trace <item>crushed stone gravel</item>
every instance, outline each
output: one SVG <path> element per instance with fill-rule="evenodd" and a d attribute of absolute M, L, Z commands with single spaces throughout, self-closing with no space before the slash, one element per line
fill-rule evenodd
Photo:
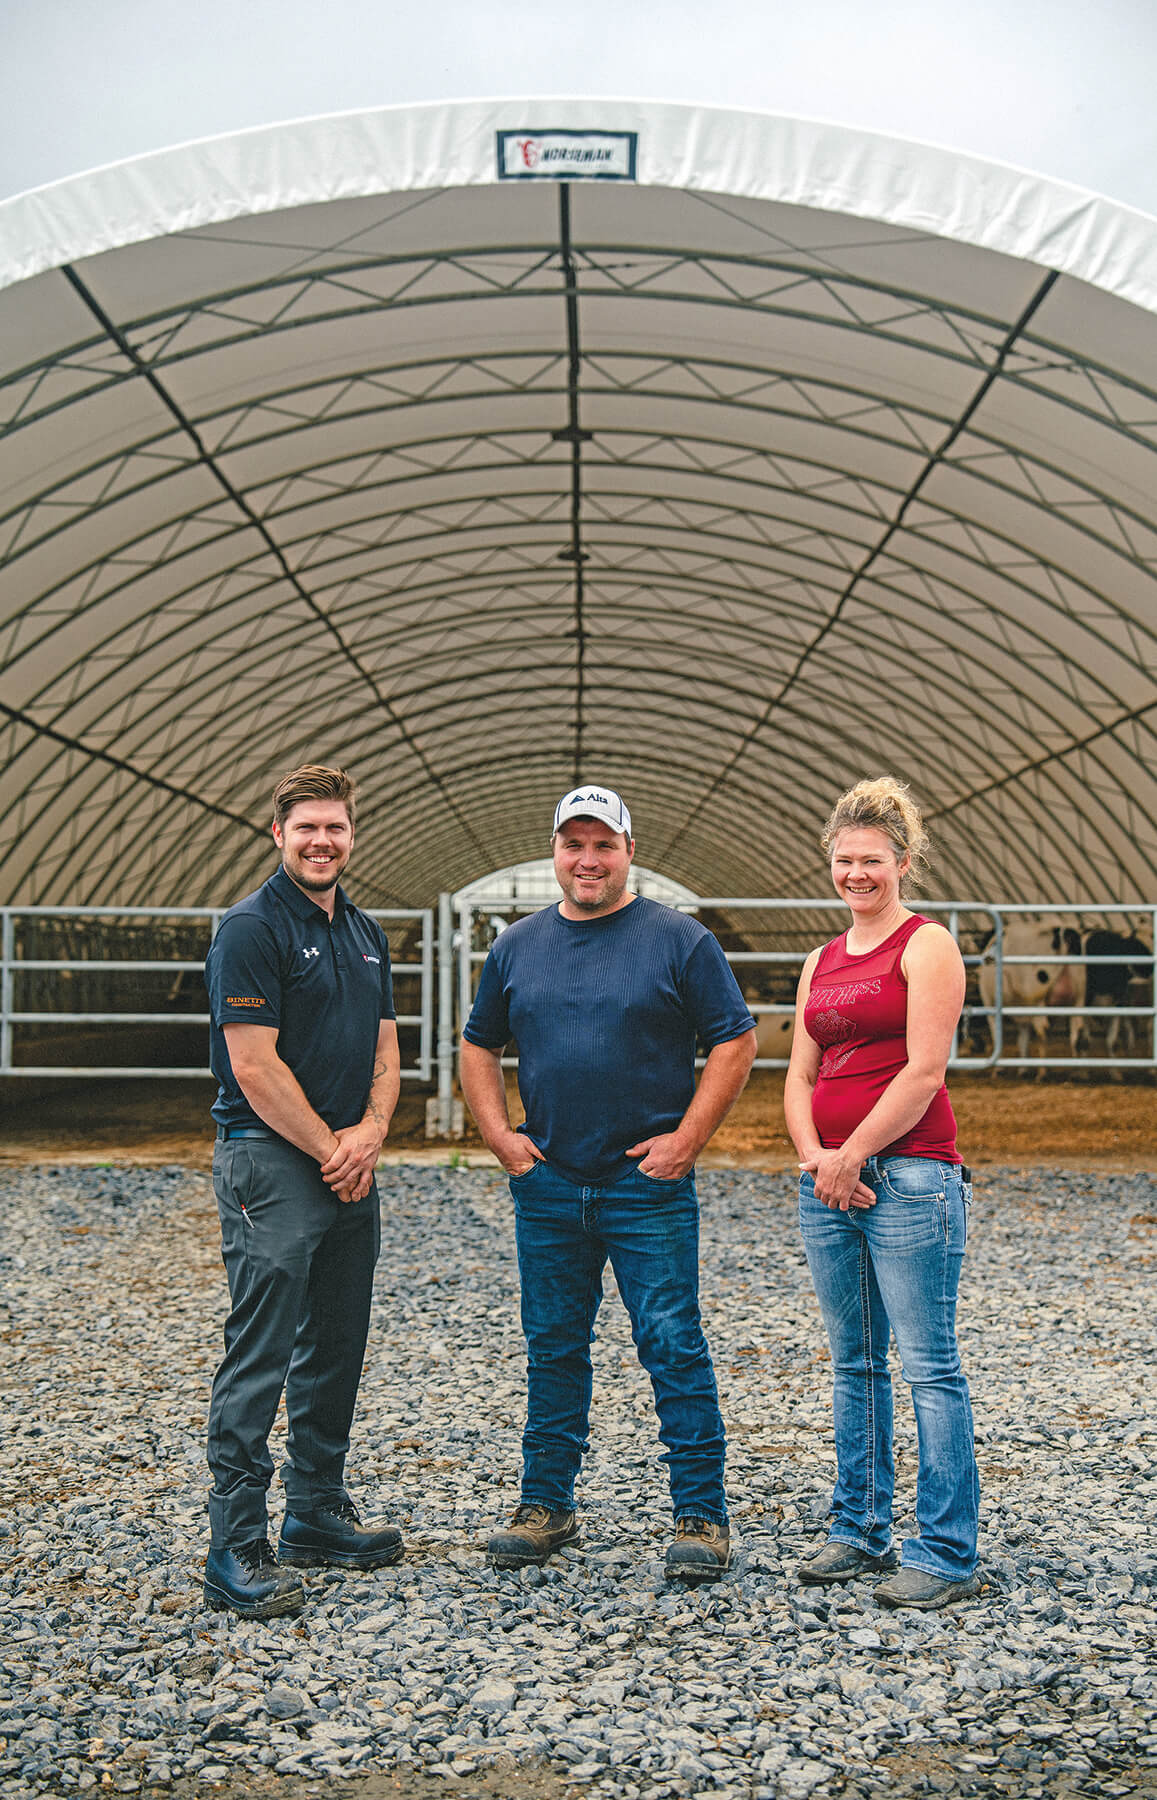
<path fill-rule="evenodd" d="M 393 1517 L 408 1536 L 405 1562 L 371 1574 L 310 1573 L 301 1617 L 254 1623 L 204 1610 L 200 1591 L 205 1532 L 204 1420 L 227 1301 L 209 1178 L 187 1168 L 36 1166 L 0 1172 L 0 1418 L 0 1800 L 73 1793 L 383 1794 L 586 1793 L 613 1800 L 706 1794 L 755 1800 L 878 1794 L 1157 1795 L 1157 1409 L 1154 1402 L 1157 1190 L 1149 1175 L 987 1170 L 978 1182 L 960 1307 L 961 1343 L 972 1387 L 983 1489 L 981 1597 L 939 1614 L 889 1613 L 875 1604 L 870 1579 L 823 1591 L 797 1585 L 794 1564 L 821 1541 L 834 1467 L 827 1350 L 798 1238 L 790 1179 L 749 1169 L 703 1173 L 703 1301 L 728 1429 L 735 1566 L 716 1588 L 672 1590 L 661 1573 L 670 1520 L 650 1397 L 611 1278 L 598 1329 L 592 1447 L 580 1494 L 584 1539 L 539 1569 L 499 1575 L 484 1564 L 485 1536 L 516 1502 L 524 1378 L 512 1226 L 506 1185 L 490 1169 L 398 1166 L 382 1171 L 383 1251 L 349 1479 L 366 1517 Z M 910 1513 L 916 1462 L 911 1407 L 898 1399 L 898 1503 Z"/>

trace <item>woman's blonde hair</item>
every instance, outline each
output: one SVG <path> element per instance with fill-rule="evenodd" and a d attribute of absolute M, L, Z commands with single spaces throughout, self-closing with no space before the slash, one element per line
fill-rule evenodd
<path fill-rule="evenodd" d="M 920 886 L 927 871 L 930 845 L 919 811 L 911 797 L 908 786 L 889 774 L 860 782 L 840 796 L 824 828 L 820 841 L 823 852 L 830 862 L 836 837 L 844 830 L 873 828 L 881 831 L 895 847 L 899 861 L 906 853 L 911 862 L 901 879 L 901 896 L 905 898 L 911 889 Z"/>

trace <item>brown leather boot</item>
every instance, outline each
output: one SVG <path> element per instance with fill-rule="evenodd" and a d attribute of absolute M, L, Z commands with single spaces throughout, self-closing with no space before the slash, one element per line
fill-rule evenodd
<path fill-rule="evenodd" d="M 529 1565 L 542 1565 L 553 1551 L 578 1539 L 578 1527 L 574 1511 L 551 1510 L 544 1505 L 523 1503 L 518 1506 L 511 1517 L 509 1529 L 492 1534 L 487 1543 L 487 1556 L 493 1566 L 502 1569 L 520 1568 Z"/>
<path fill-rule="evenodd" d="M 718 1580 L 728 1567 L 730 1558 L 729 1526 L 693 1516 L 681 1516 L 676 1522 L 674 1541 L 666 1548 L 665 1571 L 667 1578 L 696 1583 Z"/>

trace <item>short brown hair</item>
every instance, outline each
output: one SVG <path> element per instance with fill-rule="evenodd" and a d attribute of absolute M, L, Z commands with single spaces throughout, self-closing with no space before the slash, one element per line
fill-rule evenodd
<path fill-rule="evenodd" d="M 355 783 L 344 769 L 322 765 L 304 765 L 287 773 L 278 781 L 273 793 L 274 821 L 282 828 L 291 810 L 299 804 L 313 800 L 334 801 L 345 805 L 352 829 L 355 823 Z"/>
<path fill-rule="evenodd" d="M 929 842 L 919 811 L 911 797 L 908 786 L 889 774 L 862 781 L 839 797 L 825 826 L 820 841 L 823 852 L 830 859 L 837 836 L 846 829 L 877 829 L 890 840 L 900 861 L 905 853 L 910 857 L 910 866 L 902 878 L 900 890 L 902 898 L 921 884 L 926 873 Z"/>

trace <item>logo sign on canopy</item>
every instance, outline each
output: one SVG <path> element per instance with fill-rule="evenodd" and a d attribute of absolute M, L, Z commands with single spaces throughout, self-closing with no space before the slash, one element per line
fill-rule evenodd
<path fill-rule="evenodd" d="M 574 180 L 635 181 L 638 133 L 585 130 L 521 130 L 502 130 L 497 133 L 497 168 L 499 180 Z"/>

